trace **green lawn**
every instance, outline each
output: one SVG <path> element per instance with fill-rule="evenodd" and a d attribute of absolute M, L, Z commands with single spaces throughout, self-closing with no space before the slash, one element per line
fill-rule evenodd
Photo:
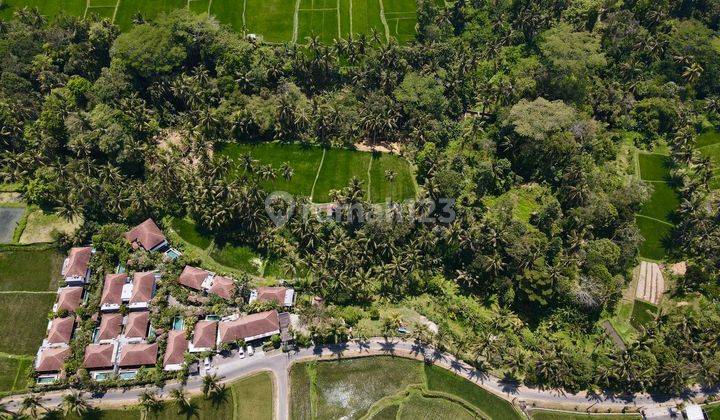
<path fill-rule="evenodd" d="M 720 403 L 713 403 L 715 404 L 707 405 L 704 408 L 709 420 L 720 420 Z"/>
<path fill-rule="evenodd" d="M 5 321 L 0 323 L 0 353 L 4 353 L 24 355 L 34 355 L 44 338 L 47 326 L 47 314 L 51 309 L 56 297 L 54 293 L 31 294 L 23 293 L 2 293 L 0 297 L 0 320 Z"/>
<path fill-rule="evenodd" d="M 250 273 L 254 273 L 258 272 L 256 264 L 252 261 L 260 257 L 252 249 L 246 246 L 236 246 L 227 244 L 219 248 L 214 248 L 210 253 L 210 255 L 214 260 L 223 265 Z"/>
<path fill-rule="evenodd" d="M 432 398 L 424 397 L 418 392 L 413 392 L 402 404 L 397 415 L 397 419 L 402 420 L 414 420 L 425 419 L 429 420 L 440 419 L 468 420 L 476 418 L 472 413 L 459 404 L 443 398 Z"/>
<path fill-rule="evenodd" d="M 511 404 L 481 388 L 477 385 L 440 367 L 432 365 L 425 365 L 425 372 L 427 379 L 427 385 L 429 390 L 451 394 L 466 401 L 491 418 L 500 420 L 523 419 L 517 410 L 513 408 Z"/>
<path fill-rule="evenodd" d="M 640 329 L 641 326 L 646 328 L 650 325 L 655 322 L 655 315 L 658 309 L 654 304 L 640 300 L 635 300 L 634 302 L 632 314 L 630 318 L 630 322 L 636 329 Z"/>
<path fill-rule="evenodd" d="M 12 358 L 5 356 L 0 356 L 0 395 L 7 392 L 24 389 L 27 381 L 27 369 L 31 363 L 29 359 Z"/>
<path fill-rule="evenodd" d="M 8 250 L 0 250 L 0 291 L 47 291 L 55 289 L 53 280 L 60 279 L 63 259 L 58 253 L 51 249 L 40 250 L 36 249 L 6 248 Z"/>
<path fill-rule="evenodd" d="M 513 218 L 526 224 L 529 224 L 532 213 L 536 211 L 541 207 L 542 197 L 550 192 L 546 189 L 536 184 L 529 184 L 515 187 L 501 195 L 496 197 L 490 196 L 483 197 L 482 201 L 485 206 L 492 209 L 497 209 L 501 206 L 511 205 L 513 210 Z"/>
<path fill-rule="evenodd" d="M 415 186 L 412 167 L 406 160 L 396 155 L 380 154 L 341 149 L 328 149 L 323 159 L 323 150 L 316 147 L 304 147 L 296 144 L 286 145 L 278 143 L 242 144 L 231 143 L 221 147 L 219 153 L 239 160 L 243 154 L 248 153 L 262 165 L 270 165 L 277 170 L 286 162 L 293 168 L 294 173 L 290 180 L 286 180 L 279 174 L 275 180 L 263 181 L 263 187 L 268 191 L 285 191 L 291 194 L 309 197 L 313 192 L 312 201 L 317 203 L 330 202 L 330 190 L 338 190 L 347 186 L 353 177 L 361 180 L 367 196 L 368 188 L 373 202 L 384 202 L 388 196 L 397 201 L 415 197 Z M 388 181 L 385 173 L 388 169 L 394 173 L 393 181 Z M 235 173 L 239 174 L 244 171 L 239 166 Z"/>
<path fill-rule="evenodd" d="M 261 0 L 245 0 L 245 11 L 246 25 L 249 32 L 253 33 L 262 34 L 265 41 L 276 42 L 280 42 L 291 40 L 292 36 L 294 14 L 295 0 L 275 0 L 271 1 Z M 218 2 L 218 0 L 213 0 L 213 13 Z"/>
<path fill-rule="evenodd" d="M 294 363 L 290 370 L 290 417 L 296 420 L 312 418 L 311 387 L 311 376 L 310 371 L 315 372 L 314 368 L 315 364 L 311 363 Z"/>
<path fill-rule="evenodd" d="M 639 214 L 664 221 L 672 224 L 672 216 L 680 204 L 680 198 L 676 191 L 666 183 L 662 182 L 653 182 L 652 185 L 654 190 L 649 201 L 644 204 L 639 213 Z"/>
<path fill-rule="evenodd" d="M 700 148 L 711 145 L 715 144 L 720 143 L 720 133 L 714 129 L 708 129 L 701 132 L 697 137 L 695 147 Z"/>
<path fill-rule="evenodd" d="M 635 220 L 645 240 L 644 240 L 640 247 L 640 256 L 655 260 L 660 260 L 664 258 L 667 252 L 665 245 L 665 240 L 670 236 L 673 226 L 651 219 L 639 216 Z"/>
<path fill-rule="evenodd" d="M 641 179 L 648 181 L 666 181 L 669 175 L 669 169 L 670 159 L 668 156 L 654 153 L 639 153 L 639 162 Z"/>
<path fill-rule="evenodd" d="M 380 411 L 372 417 L 372 420 L 396 420 L 397 416 L 400 406 L 397 404 L 393 404 L 387 406 Z"/>
<path fill-rule="evenodd" d="M 53 18 L 63 12 L 69 15 L 81 15 L 85 12 L 86 0 L 5 0 L 6 7 L 0 10 L 0 19 L 7 19 L 11 18 L 15 10 L 24 7 L 37 7 L 42 15 Z"/>
<path fill-rule="evenodd" d="M 171 222 L 172 227 L 181 238 L 187 242 L 202 249 L 207 249 L 210 245 L 212 241 L 212 236 L 199 231 L 194 223 L 185 219 L 179 218 L 173 218 Z"/>
<path fill-rule="evenodd" d="M 184 8 L 187 4 L 186 0 L 118 0 L 120 1 L 115 18 L 115 22 L 123 30 L 131 29 L 133 18 L 139 12 L 145 20 L 153 20 L 158 14 L 180 8 Z M 92 4 L 99 0 L 91 0 Z"/>
<path fill-rule="evenodd" d="M 560 411 L 544 410 L 533 410 L 531 413 L 531 419 L 534 420 L 622 420 L 641 419 L 641 415 L 635 414 L 620 415 L 618 414 L 596 414 L 576 413 Z"/>

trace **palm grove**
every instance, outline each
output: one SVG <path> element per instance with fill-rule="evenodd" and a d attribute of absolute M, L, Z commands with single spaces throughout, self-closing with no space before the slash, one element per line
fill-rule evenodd
<path fill-rule="evenodd" d="M 377 33 L 324 45 L 312 37 L 304 44 L 265 45 L 252 42 L 209 19 L 179 11 L 138 25 L 124 34 L 105 20 L 60 17 L 50 23 L 31 9 L 20 10 L 12 21 L 0 22 L 0 170 L 6 181 L 21 182 L 28 201 L 84 223 L 68 242 L 83 243 L 102 226 L 111 222 L 134 223 L 148 217 L 187 216 L 215 237 L 247 244 L 285 262 L 288 275 L 299 275 L 298 289 L 326 298 L 328 326 L 314 337 L 319 341 L 384 301 L 420 307 L 441 326 L 433 341 L 476 365 L 527 383 L 573 390 L 604 388 L 619 391 L 679 392 L 691 384 L 716 385 L 720 380 L 720 312 L 716 298 L 720 254 L 718 200 L 708 187 L 709 162 L 691 151 L 700 118 L 719 124 L 720 40 L 716 36 L 720 14 L 718 1 L 461 0 L 438 7 L 435 2 L 418 0 L 418 39 L 406 45 L 382 42 Z M 265 216 L 262 179 L 292 176 L 292 168 L 269 168 L 247 156 L 234 162 L 213 153 L 223 143 L 273 140 L 343 148 L 359 141 L 397 141 L 416 166 L 421 199 L 456 198 L 457 219 L 449 224 L 425 224 L 406 220 L 322 222 L 297 218 L 278 229 Z M 635 141 L 642 149 L 667 140 L 672 150 L 674 178 L 684 198 L 675 235 L 674 258 L 689 260 L 688 274 L 680 286 L 706 295 L 700 308 L 682 307 L 663 314 L 624 350 L 611 343 L 595 321 L 614 309 L 631 274 L 642 238 L 633 217 L 653 188 L 628 175 L 618 161 L 618 145 L 625 130 L 642 133 Z M 540 208 L 526 221 L 513 217 L 513 206 L 487 206 L 483 200 L 526 184 L 541 184 Z M 332 196 L 339 202 L 364 204 L 361 182 L 355 180 Z"/>

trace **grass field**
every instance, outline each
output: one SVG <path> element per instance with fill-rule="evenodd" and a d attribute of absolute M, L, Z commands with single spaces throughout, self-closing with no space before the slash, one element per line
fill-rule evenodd
<path fill-rule="evenodd" d="M 650 200 L 643 205 L 636 218 L 637 224 L 645 240 L 640 248 L 640 256 L 655 260 L 660 260 L 664 258 L 667 252 L 667 240 L 673 228 L 673 215 L 680 202 L 677 192 L 669 183 L 670 158 L 664 154 L 642 152 L 637 154 L 638 160 L 639 177 L 643 180 L 651 183 L 653 190 Z"/>
<path fill-rule="evenodd" d="M 186 417 L 199 420 L 219 420 L 223 419 L 242 420 L 271 420 L 273 416 L 273 392 L 272 379 L 269 373 L 260 373 L 233 383 L 228 389 L 227 398 L 219 403 L 215 403 L 199 395 L 190 399 L 198 409 L 196 416 Z M 103 410 L 88 418 L 96 419 L 119 419 L 162 420 L 171 420 L 185 417 L 184 415 L 180 415 L 174 403 L 168 402 L 160 412 L 144 414 L 137 408 L 130 408 L 123 410 Z M 67 420 L 75 420 L 78 416 L 67 416 Z"/>
<path fill-rule="evenodd" d="M 402 43 L 414 39 L 416 20 L 416 0 L 6 0 L 7 7 L 0 11 L 0 19 L 10 19 L 15 10 L 24 7 L 37 7 L 43 15 L 53 18 L 64 12 L 70 15 L 84 16 L 95 15 L 110 19 L 123 30 L 131 29 L 135 16 L 139 13 L 146 20 L 151 20 L 161 13 L 183 8 L 199 14 L 204 13 L 214 16 L 221 22 L 230 26 L 237 31 L 244 31 L 261 35 L 266 42 L 292 42 L 305 43 L 308 36 L 318 36 L 323 42 L 330 43 L 335 39 L 348 39 L 360 33 L 370 34 L 373 29 L 385 40 L 395 38 Z"/>
<path fill-rule="evenodd" d="M 47 314 L 51 309 L 56 297 L 55 293 L 0 293 L 0 319 L 5 321 L 0 323 L 0 353 L 5 353 L 23 355 L 34 355 L 44 338 L 47 326 Z"/>
<path fill-rule="evenodd" d="M 291 385 L 291 419 L 313 419 L 358 418 L 369 415 L 375 420 L 381 419 L 456 418 L 475 418 L 470 406 L 492 419 L 521 419 L 520 414 L 507 402 L 485 391 L 476 385 L 439 367 L 426 366 L 419 361 L 381 356 L 367 358 L 294 364 L 290 371 Z M 462 405 L 458 399 L 465 401 Z"/>
<path fill-rule="evenodd" d="M 710 181 L 710 187 L 714 189 L 720 188 L 720 132 L 713 128 L 705 130 L 698 135 L 696 142 L 696 147 L 702 155 L 710 159 L 715 177 Z"/>
<path fill-rule="evenodd" d="M 708 405 L 704 407 L 705 412 L 709 420 L 720 420 L 720 403 L 716 403 L 714 404 Z"/>
<path fill-rule="evenodd" d="M 4 356 L 0 356 L 0 395 L 14 391 L 20 391 L 25 389 L 27 385 L 29 369 L 32 363 L 32 357 L 10 357 L 2 355 Z"/>
<path fill-rule="evenodd" d="M 469 381 L 442 368 L 432 365 L 425 365 L 425 372 L 427 379 L 427 385 L 429 390 L 442 392 L 451 394 L 466 401 L 474 406 L 480 411 L 494 419 L 523 419 L 517 410 L 512 407 L 508 402 L 488 392 Z"/>
<path fill-rule="evenodd" d="M 293 169 L 293 176 L 288 180 L 279 175 L 275 180 L 264 181 L 263 186 L 267 191 L 285 191 L 293 195 L 310 197 L 313 202 L 321 203 L 330 201 L 330 191 L 345 188 L 354 176 L 362 181 L 368 198 L 375 202 L 384 202 L 388 197 L 396 201 L 415 197 L 415 187 L 412 168 L 407 161 L 396 155 L 377 154 L 341 149 L 327 149 L 324 154 L 322 149 L 315 147 L 305 147 L 293 144 L 287 145 L 276 143 L 263 143 L 255 145 L 233 143 L 223 147 L 219 153 L 236 159 L 247 153 L 264 165 L 270 165 L 278 171 L 286 161 Z M 386 176 L 386 171 L 392 171 L 395 175 L 390 181 Z"/>
<path fill-rule="evenodd" d="M 472 413 L 458 404 L 443 398 L 430 398 L 422 396 L 419 392 L 415 393 L 411 393 L 409 397 L 404 401 L 400 407 L 396 418 L 400 420 L 435 419 L 441 419 L 468 420 L 477 418 Z"/>
<path fill-rule="evenodd" d="M 640 329 L 640 327 L 647 327 L 655 322 L 655 315 L 659 309 L 655 305 L 641 300 L 635 300 L 634 302 L 632 314 L 630 318 L 630 322 L 636 329 Z"/>
<path fill-rule="evenodd" d="M 80 221 L 70 222 L 52 213 L 48 214 L 39 209 L 35 209 L 28 214 L 26 224 L 19 239 L 19 243 L 23 244 L 44 243 L 53 241 L 52 233 L 55 231 L 67 233 L 73 233 L 80 225 Z"/>
<path fill-rule="evenodd" d="M 543 410 L 532 410 L 530 417 L 533 420 L 633 420 L 643 418 L 638 414 L 628 414 L 624 415 L 620 414 L 598 414 L 576 413 L 559 411 Z"/>
<path fill-rule="evenodd" d="M 5 250 L 0 250 L 0 291 L 48 291 L 56 289 L 56 280 L 60 279 L 60 272 L 62 267 L 63 257 L 51 249 L 39 250 L 35 249 L 10 248 Z"/>

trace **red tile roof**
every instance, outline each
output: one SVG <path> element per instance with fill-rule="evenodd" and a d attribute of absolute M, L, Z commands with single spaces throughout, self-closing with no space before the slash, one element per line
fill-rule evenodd
<path fill-rule="evenodd" d="M 190 266 L 186 266 L 183 270 L 178 279 L 178 282 L 182 285 L 189 287 L 196 290 L 201 290 L 203 281 L 207 278 L 210 273 L 205 270 L 198 268 Z"/>
<path fill-rule="evenodd" d="M 60 348 L 46 348 L 42 349 L 39 355 L 39 360 L 35 370 L 39 373 L 58 372 L 62 370 L 65 360 L 71 355 L 71 349 L 68 347 L 62 347 Z"/>
<path fill-rule="evenodd" d="M 128 316 L 127 322 L 125 330 L 125 336 L 128 338 L 146 338 L 148 329 L 149 321 L 149 312 L 145 311 L 140 312 L 131 312 Z"/>
<path fill-rule="evenodd" d="M 83 365 L 85 368 L 92 369 L 110 368 L 114 366 L 114 345 L 110 344 L 91 344 L 86 347 Z"/>
<path fill-rule="evenodd" d="M 136 272 L 133 277 L 133 291 L 129 303 L 135 303 L 148 302 L 151 300 L 155 282 L 155 274 L 152 272 Z"/>
<path fill-rule="evenodd" d="M 57 310 L 66 310 L 70 312 L 74 312 L 82 303 L 83 287 L 64 287 L 59 289 L 58 294 L 58 305 Z"/>
<path fill-rule="evenodd" d="M 135 366 L 152 365 L 156 363 L 157 358 L 158 344 L 156 343 L 151 344 L 141 343 L 135 344 L 125 344 L 121 350 L 118 365 L 121 367 L 128 367 Z"/>
<path fill-rule="evenodd" d="M 250 337 L 261 336 L 279 331 L 279 323 L 277 311 L 273 310 L 254 314 L 232 321 L 224 321 L 219 323 L 219 333 L 221 342 L 226 343 L 233 342 L 239 339 L 245 339 Z"/>
<path fill-rule="evenodd" d="M 122 274 L 110 274 L 106 275 L 100 303 L 101 305 L 108 304 L 115 304 L 120 305 L 122 302 L 122 290 L 127 278 L 126 274 L 120 273 Z"/>
<path fill-rule="evenodd" d="M 284 287 L 259 287 L 257 290 L 257 301 L 276 301 L 279 305 L 284 305 L 286 292 L 288 289 Z"/>
<path fill-rule="evenodd" d="M 65 343 L 69 344 L 74 328 L 74 317 L 66 317 L 62 318 L 55 318 L 51 323 L 47 338 L 48 343 L 53 344 Z"/>
<path fill-rule="evenodd" d="M 92 247 L 75 247 L 70 250 L 68 256 L 68 262 L 67 266 L 64 266 L 62 274 L 66 277 L 84 277 L 86 274 L 92 253 Z"/>
<path fill-rule="evenodd" d="M 107 313 L 102 315 L 97 340 L 105 340 L 114 339 L 118 337 L 122 331 L 122 327 L 123 315 L 118 313 L 108 314 Z"/>
<path fill-rule="evenodd" d="M 166 238 L 155 222 L 151 219 L 148 219 L 125 234 L 125 238 L 131 243 L 137 244 L 147 250 L 151 250 L 166 241 Z"/>
<path fill-rule="evenodd" d="M 217 334 L 217 321 L 202 320 L 197 322 L 194 329 L 193 342 L 193 346 L 197 348 L 211 348 L 215 347 Z"/>
<path fill-rule="evenodd" d="M 185 332 L 181 330 L 173 330 L 169 332 L 167 342 L 167 347 L 164 355 L 163 364 L 165 366 L 172 364 L 182 364 L 184 361 L 184 355 L 188 348 L 188 342 L 185 336 Z"/>
<path fill-rule="evenodd" d="M 225 299 L 229 300 L 233 298 L 235 293 L 236 287 L 235 283 L 232 279 L 225 277 L 219 276 L 215 276 L 209 292 L 217 295 Z"/>

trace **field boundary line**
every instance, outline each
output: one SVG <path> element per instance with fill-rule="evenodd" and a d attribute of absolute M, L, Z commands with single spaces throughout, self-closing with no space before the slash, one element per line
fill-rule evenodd
<path fill-rule="evenodd" d="M 208 6 L 208 15 L 210 15 L 210 12 L 212 4 L 212 0 L 210 0 Z"/>
<path fill-rule="evenodd" d="M 33 359 L 34 356 L 26 355 L 18 355 L 1 352 L 0 353 L 0 357 L 16 360 L 25 360 L 29 361 Z"/>
<path fill-rule="evenodd" d="M 349 0 L 349 39 L 352 40 L 353 38 L 353 0 Z"/>
<path fill-rule="evenodd" d="M 246 19 L 246 6 L 247 0 L 243 0 L 243 6 L 242 17 L 243 29 L 244 27 L 246 31 L 247 30 Z"/>
<path fill-rule="evenodd" d="M 634 214 L 638 217 L 640 217 L 656 221 L 669 226 L 675 227 L 675 225 L 666 221 L 661 220 L 653 217 L 644 215 L 638 213 Z"/>
<path fill-rule="evenodd" d="M 298 34 L 299 26 L 299 16 L 300 4 L 301 0 L 296 0 L 293 18 L 293 31 L 291 41 L 293 43 L 297 43 Z"/>
<path fill-rule="evenodd" d="M 16 387 L 17 383 L 20 373 L 22 365 L 22 361 L 19 361 L 18 365 L 16 369 L 16 374 L 14 380 L 14 381 L 11 387 L 11 391 L 14 391 Z"/>
<path fill-rule="evenodd" d="M 0 294 L 57 294 L 57 292 L 55 291 L 0 291 Z M 2 354 L 1 352 L 0 355 Z"/>
<path fill-rule="evenodd" d="M 368 198 L 367 198 L 370 203 L 372 201 L 371 192 L 371 173 L 372 165 L 374 158 L 373 154 L 371 154 L 369 163 L 367 171 L 368 185 L 367 183 Z"/>
<path fill-rule="evenodd" d="M 326 152 L 327 148 L 324 148 L 320 163 L 317 171 L 316 176 L 311 189 L 310 196 L 310 201 L 312 202 L 313 200 L 314 192 L 316 185 L 318 179 L 323 165 Z"/>
<path fill-rule="evenodd" d="M 341 21 L 340 6 L 340 0 L 336 0 L 337 20 L 338 40 L 342 39 Z"/>
<path fill-rule="evenodd" d="M 386 18 L 384 10 L 384 5 L 383 0 L 378 0 L 380 8 L 380 18 L 385 30 L 386 40 L 388 44 L 390 40 L 390 32 L 388 24 Z"/>
<path fill-rule="evenodd" d="M 86 18 L 87 16 L 87 12 L 90 6 L 90 0 L 86 0 L 86 8 L 83 15 L 83 18 Z"/>
<path fill-rule="evenodd" d="M 119 6 L 122 0 L 117 0 L 114 10 L 112 19 L 112 23 L 114 23 L 116 18 L 117 13 L 119 8 Z"/>

